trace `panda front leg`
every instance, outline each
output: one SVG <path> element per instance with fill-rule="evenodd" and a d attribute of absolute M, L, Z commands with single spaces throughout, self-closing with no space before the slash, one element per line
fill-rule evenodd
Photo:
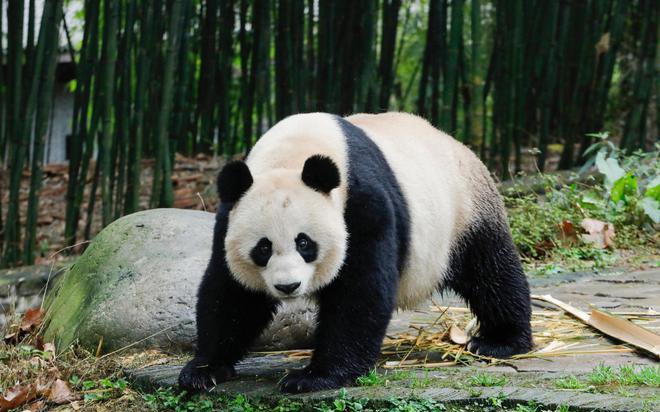
<path fill-rule="evenodd" d="M 477 319 L 478 325 L 476 335 L 472 336 L 468 344 L 468 350 L 477 354 L 501 358 L 506 358 L 516 354 L 529 352 L 533 345 L 530 321 L 531 315 L 530 290 L 506 222 L 493 222 L 475 227 L 461 239 L 452 256 L 451 273 L 448 285 L 464 298 Z"/>
<path fill-rule="evenodd" d="M 212 259 L 200 285 L 196 310 L 197 332 L 197 349 L 194 357 L 181 371 L 178 381 L 180 387 L 194 391 L 207 390 L 235 375 L 234 365 L 245 356 L 250 346 L 267 326 L 272 319 L 278 304 L 263 293 L 258 293 L 247 290 L 232 277 L 223 259 Z"/>
<path fill-rule="evenodd" d="M 395 306 L 398 275 L 396 253 L 386 254 L 393 249 L 379 242 L 374 242 L 366 248 L 349 252 L 346 262 L 338 277 L 327 287 L 319 292 L 318 297 L 319 308 L 315 350 L 310 365 L 300 370 L 291 371 L 280 382 L 280 387 L 283 392 L 296 393 L 336 388 L 354 383 L 356 378 L 366 373 L 375 366 L 384 336 Z M 354 236 L 353 243 L 358 243 Z"/>

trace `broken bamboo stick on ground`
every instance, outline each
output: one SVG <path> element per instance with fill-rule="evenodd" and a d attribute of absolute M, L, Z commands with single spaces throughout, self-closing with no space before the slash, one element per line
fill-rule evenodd
<path fill-rule="evenodd" d="M 593 308 L 589 314 L 566 303 L 554 298 L 550 295 L 531 295 L 532 299 L 539 300 L 553 304 L 590 326 L 609 336 L 613 337 L 636 347 L 651 353 L 660 359 L 660 336 L 646 329 L 627 320 Z"/>

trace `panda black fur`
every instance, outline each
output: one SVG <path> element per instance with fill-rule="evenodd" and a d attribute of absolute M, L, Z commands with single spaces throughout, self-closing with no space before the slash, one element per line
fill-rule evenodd
<path fill-rule="evenodd" d="M 284 392 L 302 392 L 333 388 L 348 384 L 374 367 L 391 314 L 398 307 L 411 307 L 429 297 L 434 290 L 449 287 L 465 299 L 480 324 L 478 334 L 470 338 L 470 351 L 503 358 L 532 349 L 529 288 L 507 225 L 502 202 L 484 165 L 465 147 L 417 117 L 405 114 L 357 115 L 345 118 L 319 113 L 294 115 L 278 123 L 258 141 L 245 162 L 231 162 L 219 173 L 218 186 L 221 202 L 217 215 L 211 260 L 198 291 L 197 316 L 198 339 L 196 357 L 180 372 L 179 385 L 189 389 L 207 389 L 235 374 L 234 367 L 274 316 L 280 300 L 290 295 L 314 298 L 319 306 L 315 351 L 309 367 L 289 373 L 279 384 Z"/>

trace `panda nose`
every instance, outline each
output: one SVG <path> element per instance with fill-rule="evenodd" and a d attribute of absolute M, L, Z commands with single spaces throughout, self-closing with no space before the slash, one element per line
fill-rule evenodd
<path fill-rule="evenodd" d="M 286 294 L 290 294 L 293 292 L 300 286 L 301 282 L 294 282 L 296 283 L 284 284 L 278 284 L 274 285 L 275 288 L 280 291 Z"/>

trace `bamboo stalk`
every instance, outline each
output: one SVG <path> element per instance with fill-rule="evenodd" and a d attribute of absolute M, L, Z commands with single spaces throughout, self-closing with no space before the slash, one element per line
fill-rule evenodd
<path fill-rule="evenodd" d="M 111 187 L 114 177 L 111 173 L 113 159 L 111 155 L 114 137 L 114 93 L 115 69 L 117 58 L 117 39 L 118 15 L 118 5 L 116 1 L 104 0 L 104 29 L 102 55 L 102 69 L 99 100 L 103 104 L 102 120 L 103 118 L 102 136 L 99 142 L 100 181 L 102 201 L 102 223 L 104 227 L 112 221 L 113 199 Z"/>
<path fill-rule="evenodd" d="M 382 7 L 382 28 L 381 45 L 379 69 L 380 84 L 379 107 L 379 111 L 387 111 L 389 105 L 389 101 L 393 80 L 394 55 L 396 42 L 399 11 L 401 7 L 401 0 L 384 0 Z"/>
<path fill-rule="evenodd" d="M 51 107 L 59 38 L 58 34 L 59 24 L 62 17 L 62 0 L 45 0 L 39 36 L 39 44 L 37 48 L 37 53 L 43 53 L 43 68 L 41 72 L 35 71 L 33 82 L 39 83 L 33 144 L 32 164 L 26 226 L 26 234 L 24 244 L 24 255 L 23 262 L 27 264 L 33 264 L 35 256 L 37 216 L 38 211 L 39 193 L 42 184 L 43 170 L 43 163 L 45 140 Z"/>
<path fill-rule="evenodd" d="M 131 139 L 129 153 L 130 158 L 126 194 L 125 209 L 124 213 L 128 214 L 137 211 L 139 207 L 141 164 L 144 138 L 146 134 L 144 126 L 146 100 L 148 93 L 148 78 L 151 67 L 151 55 L 150 51 L 153 38 L 153 28 L 154 10 L 152 2 L 148 1 L 142 3 L 142 12 L 143 20 L 140 25 L 140 32 L 139 47 L 136 71 L 137 75 L 135 91 L 135 109 L 132 121 Z"/>
<path fill-rule="evenodd" d="M 69 177 L 66 198 L 65 232 L 64 236 L 67 247 L 75 244 L 76 235 L 80 213 L 83 190 L 86 182 L 87 164 L 83 159 L 84 149 L 86 143 L 87 121 L 92 85 L 92 74 L 97 52 L 98 42 L 98 16 L 99 6 L 97 1 L 86 0 L 85 7 L 83 42 L 80 52 L 80 58 L 77 65 L 72 125 L 71 144 L 69 163 Z"/>
<path fill-rule="evenodd" d="M 170 14 L 169 28 L 167 40 L 167 49 L 162 90 L 162 96 L 155 138 L 158 145 L 155 169 L 159 174 L 161 181 L 157 181 L 156 173 L 154 173 L 154 182 L 152 194 L 152 204 L 162 207 L 172 207 L 174 202 L 172 179 L 172 161 L 170 157 L 170 145 L 167 127 L 172 105 L 174 77 L 174 72 L 176 65 L 176 57 L 179 52 L 180 34 L 185 16 L 182 12 L 182 0 L 174 0 Z"/>
<path fill-rule="evenodd" d="M 17 262 L 19 254 L 19 198 L 20 180 L 27 143 L 24 138 L 21 120 L 22 80 L 23 49 L 22 45 L 23 31 L 23 20 L 24 4 L 23 0 L 17 0 L 8 2 L 7 11 L 7 23 L 8 27 L 7 40 L 8 81 L 7 86 L 7 100 L 8 104 L 6 133 L 9 141 L 9 195 L 4 232 L 4 251 L 1 266 L 13 265 Z"/>

